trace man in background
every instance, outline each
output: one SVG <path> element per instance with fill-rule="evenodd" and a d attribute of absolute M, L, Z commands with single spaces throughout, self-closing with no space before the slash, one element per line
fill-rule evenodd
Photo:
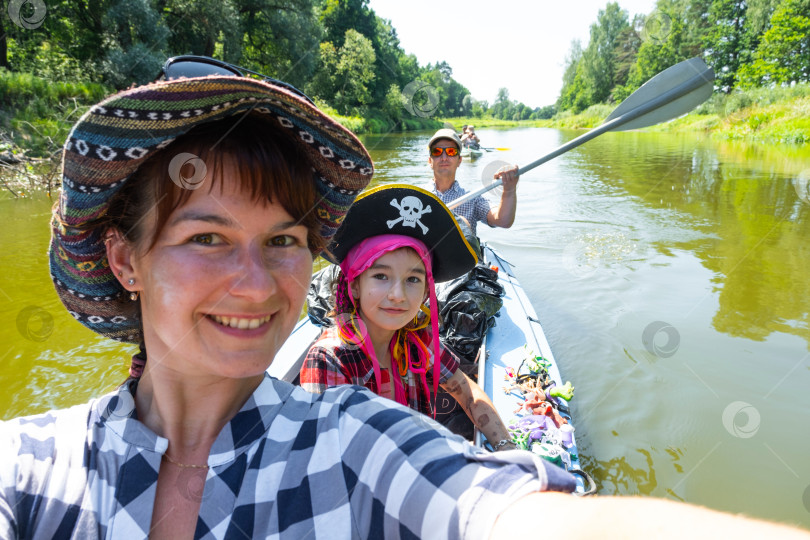
<path fill-rule="evenodd" d="M 433 172 L 433 191 L 446 205 L 468 193 L 456 181 L 456 172 L 462 160 L 460 153 L 462 146 L 460 139 L 453 129 L 440 129 L 429 139 L 429 163 Z M 493 227 L 510 228 L 514 222 L 516 210 L 516 186 L 518 181 L 517 166 L 503 168 L 494 175 L 494 179 L 503 179 L 503 190 L 499 204 L 494 209 L 487 200 L 480 195 L 452 210 L 467 221 L 473 233 L 477 234 L 476 228 L 479 221 Z"/>

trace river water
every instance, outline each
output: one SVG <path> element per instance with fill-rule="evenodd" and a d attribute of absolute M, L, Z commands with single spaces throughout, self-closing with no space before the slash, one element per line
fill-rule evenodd
<path fill-rule="evenodd" d="M 522 176 L 516 222 L 508 231 L 479 226 L 479 235 L 512 262 L 540 318 L 563 375 L 577 387 L 572 407 L 583 466 L 595 477 L 602 494 L 644 494 L 810 527 L 810 278 L 810 148 L 713 142 L 694 135 L 631 132 L 606 134 Z M 44 194 L 21 200 L 0 199 L 0 339 L 5 346 L 0 354 L 0 419 L 81 403 L 124 380 L 131 348 L 104 341 L 72 320 L 55 296 L 47 273 L 48 218 L 51 202 Z M 465 188 L 477 189 L 500 161 L 525 165 L 581 133 L 525 127 L 507 130 L 481 129 L 482 143 L 511 150 L 489 152 L 474 162 L 463 162 L 457 176 Z M 425 184 L 430 177 L 425 146 L 430 133 L 365 136 L 378 171 L 374 181 Z"/>

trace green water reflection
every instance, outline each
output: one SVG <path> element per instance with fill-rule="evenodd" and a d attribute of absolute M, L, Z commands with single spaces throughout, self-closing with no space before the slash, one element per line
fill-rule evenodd
<path fill-rule="evenodd" d="M 704 232 L 705 236 L 674 242 L 669 239 L 656 245 L 663 255 L 675 248 L 686 250 L 699 258 L 704 266 L 713 272 L 712 284 L 719 292 L 719 308 L 712 321 L 716 331 L 760 341 L 776 331 L 795 335 L 810 343 L 809 309 L 810 285 L 806 272 L 810 265 L 810 198 L 800 198 L 800 179 L 810 174 L 810 150 L 792 147 L 766 147 L 761 145 L 725 144 L 698 146 L 689 138 L 650 134 L 628 134 L 624 138 L 603 139 L 595 152 L 615 155 L 607 172 L 604 163 L 583 163 L 585 169 L 610 178 L 647 207 L 671 210 L 680 222 L 687 221 L 694 230 Z M 639 174 L 639 156 L 644 156 L 643 174 Z"/>

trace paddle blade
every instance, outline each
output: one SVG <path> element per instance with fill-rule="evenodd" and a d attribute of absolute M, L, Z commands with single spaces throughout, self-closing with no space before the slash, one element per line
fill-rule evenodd
<path fill-rule="evenodd" d="M 687 113 L 710 97 L 714 87 L 714 73 L 701 58 L 692 58 L 670 67 L 649 80 L 618 106 L 605 121 L 605 124 L 624 115 L 631 113 L 640 107 L 647 107 L 654 101 L 663 101 L 664 105 L 653 107 L 651 111 L 610 130 L 619 131 L 648 127 L 680 116 Z M 669 101 L 660 97 L 672 94 L 676 97 Z M 681 96 L 676 96 L 680 92 L 684 92 Z"/>

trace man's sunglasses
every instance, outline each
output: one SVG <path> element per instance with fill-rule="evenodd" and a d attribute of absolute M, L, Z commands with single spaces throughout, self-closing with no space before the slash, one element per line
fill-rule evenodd
<path fill-rule="evenodd" d="M 455 146 L 443 148 L 441 147 L 435 147 L 431 149 L 431 157 L 440 157 L 444 151 L 447 155 L 447 156 L 452 157 L 459 155 L 459 151 Z"/>
<path fill-rule="evenodd" d="M 217 75 L 246 77 L 250 74 L 258 77 L 262 80 L 284 88 L 299 96 L 314 105 L 313 100 L 293 86 L 287 83 L 248 69 L 208 57 L 191 55 L 184 55 L 169 58 L 164 65 L 158 78 L 162 77 L 168 80 L 184 77 L 190 78 Z"/>

